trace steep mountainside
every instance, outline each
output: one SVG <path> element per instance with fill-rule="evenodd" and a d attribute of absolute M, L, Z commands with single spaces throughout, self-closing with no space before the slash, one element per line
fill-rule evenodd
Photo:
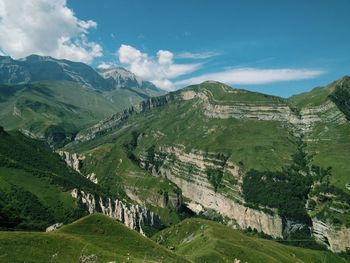
<path fill-rule="evenodd" d="M 35 263 L 58 262 L 66 263 L 87 262 L 182 262 L 190 262 L 182 257 L 177 255 L 117 222 L 100 214 L 95 214 L 83 218 L 58 230 L 49 233 L 31 232 L 0 232 L 0 251 L 1 255 L 0 262 L 31 262 Z"/>
<path fill-rule="evenodd" d="M 162 231 L 152 237 L 153 240 L 166 247 L 172 249 L 175 253 L 184 257 L 191 261 L 200 263 L 205 262 L 251 262 L 249 263 L 272 262 L 327 262 L 331 263 L 336 262 L 345 262 L 347 261 L 327 251 L 323 251 L 299 248 L 286 245 L 289 242 L 280 242 L 286 244 L 281 244 L 271 240 L 266 240 L 255 237 L 251 234 L 246 235 L 241 232 L 220 224 L 211 221 L 199 219 L 187 219 L 176 225 Z"/>
<path fill-rule="evenodd" d="M 76 141 L 65 148 L 69 151 L 76 152 L 89 156 L 84 162 L 86 174 L 95 172 L 98 179 L 102 177 L 106 180 L 119 180 L 112 174 L 119 174 L 117 167 L 103 170 L 104 165 L 117 156 L 120 164 L 130 162 L 157 177 L 162 177 L 175 183 L 181 190 L 186 202 L 199 213 L 209 209 L 216 211 L 239 227 L 245 229 L 251 228 L 277 238 L 294 239 L 306 238 L 312 242 L 310 228 L 313 232 L 313 237 L 334 251 L 345 251 L 350 245 L 350 234 L 349 191 L 346 187 L 346 177 L 339 173 L 343 169 L 334 167 L 335 162 L 319 161 L 322 154 L 327 154 L 327 149 L 318 146 L 314 134 L 320 125 L 330 132 L 332 128 L 346 137 L 336 137 L 341 142 L 349 143 L 347 130 L 349 125 L 346 115 L 346 101 L 339 100 L 339 90 L 347 90 L 348 78 L 343 78 L 320 105 L 304 105 L 302 97 L 290 100 L 231 88 L 223 84 L 215 82 L 206 82 L 160 97 L 151 99 L 120 113 L 116 114 L 81 132 L 76 137 Z M 142 195 L 137 193 L 127 193 L 131 199 L 140 200 Z M 131 177 L 133 173 L 126 168 L 123 173 Z M 336 160 L 348 167 L 344 158 Z M 117 155 L 111 149 L 115 147 L 121 153 Z M 343 146 L 345 154 L 350 148 Z"/>

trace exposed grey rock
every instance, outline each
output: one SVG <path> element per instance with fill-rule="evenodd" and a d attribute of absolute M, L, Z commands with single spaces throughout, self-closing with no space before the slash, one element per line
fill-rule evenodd
<path fill-rule="evenodd" d="M 82 163 L 82 162 L 85 158 L 85 156 L 78 155 L 77 153 L 72 153 L 72 154 L 66 151 L 58 151 L 58 153 L 63 159 L 69 167 L 78 172 L 81 173 L 80 170 Z"/>
<path fill-rule="evenodd" d="M 145 81 L 138 77 L 133 73 L 121 67 L 115 67 L 117 68 L 113 68 L 98 70 L 99 74 L 106 79 L 107 79 L 111 78 L 115 80 L 115 87 L 118 88 L 128 88 L 145 91 L 146 93 L 150 93 L 160 95 L 164 94 L 164 91 L 163 91 L 159 89 L 152 83 L 148 81 Z"/>
<path fill-rule="evenodd" d="M 336 253 L 342 252 L 346 251 L 350 249 L 350 229 L 343 227 L 337 228 L 332 225 L 322 221 L 316 218 L 312 218 L 312 228 L 313 234 L 318 241 L 328 247 L 332 251 Z"/>
<path fill-rule="evenodd" d="M 113 200 L 110 198 L 103 198 L 77 189 L 73 189 L 71 193 L 72 197 L 76 199 L 90 214 L 97 212 L 103 213 L 105 215 L 115 219 L 122 223 L 131 229 L 135 230 L 139 232 L 144 235 L 143 227 L 146 226 L 158 229 L 161 227 L 161 222 L 159 217 L 151 211 L 145 208 L 138 205 L 130 205 L 123 201 L 117 199 Z"/>
<path fill-rule="evenodd" d="M 63 223 L 56 223 L 46 228 L 46 232 L 50 232 L 54 231 L 58 229 L 62 226 L 63 226 Z"/>
<path fill-rule="evenodd" d="M 57 153 L 59 154 L 69 167 L 81 174 L 80 167 L 81 169 L 84 159 L 85 161 L 85 156 L 77 154 L 78 153 L 72 153 L 72 154 L 66 151 L 58 151 Z M 94 172 L 87 174 L 85 177 L 91 181 L 96 184 L 98 184 L 98 178 L 97 178 L 95 173 Z"/>
<path fill-rule="evenodd" d="M 285 220 L 284 224 L 283 231 L 284 236 L 286 236 L 291 233 L 292 233 L 305 229 L 307 229 L 311 236 L 311 228 L 307 225 L 303 223 L 298 222 L 289 220 Z"/>

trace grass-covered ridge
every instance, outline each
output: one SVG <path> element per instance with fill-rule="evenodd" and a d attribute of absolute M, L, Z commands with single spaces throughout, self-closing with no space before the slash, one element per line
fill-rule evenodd
<path fill-rule="evenodd" d="M 241 262 L 257 263 L 264 262 L 326 262 L 333 263 L 347 261 L 327 251 L 313 250 L 293 247 L 270 240 L 265 240 L 252 236 L 248 236 L 239 231 L 235 230 L 231 228 L 214 222 L 201 219 L 188 219 L 170 228 L 164 230 L 151 237 L 158 243 L 173 250 L 176 254 L 184 256 L 185 258 L 197 263 L 208 262 L 235 262 L 235 259 Z"/>
<path fill-rule="evenodd" d="M 227 105 L 239 103 L 245 104 L 243 103 L 261 105 L 282 104 L 286 104 L 287 100 L 283 98 L 275 96 L 249 91 L 242 89 L 236 89 L 219 82 L 211 81 L 206 81 L 202 83 L 197 85 L 191 85 L 183 90 L 192 90 L 196 92 L 203 92 L 208 95 L 209 101 L 215 104 L 223 104 Z"/>
<path fill-rule="evenodd" d="M 97 262 L 145 262 L 149 263 L 162 262 L 189 262 L 180 256 L 173 253 L 114 220 L 100 214 L 93 214 L 79 220 L 56 231 L 48 233 L 32 232 L 0 232 L 0 262 L 31 262 L 35 263 L 58 262 L 67 263 L 86 262 L 82 260 L 89 257 Z"/>

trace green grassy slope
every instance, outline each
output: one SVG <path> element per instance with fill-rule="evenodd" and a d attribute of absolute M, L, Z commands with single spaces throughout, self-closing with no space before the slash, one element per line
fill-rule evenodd
<path fill-rule="evenodd" d="M 335 81 L 324 87 L 317 87 L 310 91 L 295 95 L 291 96 L 288 100 L 295 106 L 301 109 L 305 107 L 319 106 L 320 105 L 328 100 L 331 100 L 337 104 L 337 106 L 341 106 L 335 102 L 338 100 L 348 99 L 350 86 L 350 76 L 345 76 L 340 79 Z M 346 105 L 349 107 L 349 104 Z"/>
<path fill-rule="evenodd" d="M 111 219 L 100 214 L 93 214 L 53 232 L 48 233 L 30 232 L 0 232 L 0 262 L 34 262 L 32 263 L 50 262 L 75 263 L 80 261 L 85 256 L 96 257 L 96 262 L 180 262 L 187 262 L 187 260 L 175 254 L 146 238 L 140 234 Z"/>
<path fill-rule="evenodd" d="M 137 161 L 152 149 L 159 153 L 161 147 L 175 146 L 184 147 L 184 151 L 200 150 L 204 153 L 209 152 L 228 156 L 232 162 L 239 165 L 243 174 L 247 174 L 254 169 L 263 172 L 271 172 L 266 174 L 260 174 L 262 182 L 257 181 L 251 194 L 255 196 L 254 200 L 260 200 L 251 203 L 255 208 L 259 205 L 277 208 L 288 212 L 288 216 L 294 213 L 293 204 L 298 204 L 298 211 L 302 212 L 303 219 L 307 224 L 310 220 L 305 209 L 306 202 L 311 186 L 319 180 L 318 176 L 315 172 L 311 172 L 312 165 L 318 165 L 319 169 L 325 171 L 328 166 L 333 166 L 332 173 L 329 177 L 331 185 L 326 191 L 326 195 L 336 195 L 336 200 L 326 206 L 342 207 L 343 214 L 336 215 L 330 222 L 339 225 L 349 225 L 349 217 L 347 201 L 349 196 L 345 187 L 348 182 L 348 170 L 347 157 L 350 153 L 348 123 L 340 125 L 322 124 L 318 123 L 312 132 L 306 136 L 304 142 L 293 133 L 289 123 L 280 121 L 264 121 L 252 119 L 236 119 L 232 118 L 224 119 L 212 118 L 205 115 L 201 103 L 206 103 L 197 98 L 186 101 L 179 99 L 181 91 L 169 94 L 173 97 L 170 102 L 158 107 L 148 109 L 140 113 L 134 113 L 120 121 L 115 127 L 99 135 L 93 140 L 66 146 L 68 150 L 74 152 L 81 152 L 88 156 L 87 172 L 98 171 L 96 176 L 102 176 L 115 183 L 118 177 L 123 185 L 131 185 L 135 178 L 127 177 L 122 178 L 121 174 L 134 174 L 137 170 Z M 317 98 L 312 103 L 313 91 L 300 97 L 298 103 L 275 97 L 257 93 L 233 89 L 217 82 L 205 82 L 199 85 L 189 86 L 186 90 L 199 91 L 206 94 L 210 103 L 230 105 L 231 101 L 235 105 L 242 103 L 273 106 L 280 105 L 295 107 L 300 110 L 306 105 L 317 106 L 330 99 L 330 95 L 334 95 L 340 84 L 347 90 L 348 77 L 335 82 L 321 91 L 317 90 Z M 228 187 L 216 189 L 218 192 L 235 197 L 236 192 L 229 190 L 237 186 L 237 180 L 231 180 L 223 175 L 223 180 L 228 182 Z M 133 141 L 132 134 L 136 134 L 135 145 L 130 154 L 126 154 L 124 145 Z M 277 187 L 276 195 L 271 195 L 262 188 L 265 183 L 273 188 Z M 346 101 L 331 99 L 337 106 L 342 104 L 342 111 L 346 113 L 347 107 Z M 116 167 L 111 168 L 116 156 L 124 166 L 123 171 Z M 297 166 L 294 162 L 298 160 L 305 164 Z M 243 189 L 243 196 L 247 197 L 247 192 Z M 342 192 L 337 194 L 334 186 Z M 319 199 L 320 204 L 324 205 L 324 200 Z M 300 175 L 288 180 L 294 174 Z M 248 177 L 244 176 L 243 182 L 246 182 Z M 265 175 L 269 175 L 269 180 L 266 181 Z M 300 220 L 301 216 L 291 219 Z M 163 98 L 159 98 L 159 102 L 163 102 Z M 131 161 L 130 157 L 137 160 Z M 331 210 L 326 209 L 327 214 Z M 153 189 L 149 188 L 152 194 Z"/>
<path fill-rule="evenodd" d="M 267 104 L 271 104 L 286 103 L 286 99 L 280 97 L 269 95 L 264 94 L 256 92 L 253 92 L 241 89 L 234 89 L 222 83 L 213 81 L 207 81 L 197 85 L 192 85 L 183 90 L 193 90 L 197 92 L 200 91 L 207 93 L 209 96 L 210 101 L 216 104 L 223 104 L 228 105 L 231 103 L 251 103 L 261 105 Z"/>
<path fill-rule="evenodd" d="M 162 245 L 172 249 L 175 253 L 195 262 L 201 263 L 210 262 L 236 262 L 235 258 L 241 262 L 257 263 L 264 262 L 326 262 L 333 263 L 347 261 L 327 251 L 323 251 L 306 249 L 289 246 L 270 240 L 266 240 L 251 236 L 247 236 L 241 232 L 217 223 L 200 219 L 188 219 L 176 225 L 162 231 L 153 236 L 152 239 Z"/>
<path fill-rule="evenodd" d="M 17 132 L 6 132 L 1 129 L 0 134 L 0 225 L 1 229 L 43 229 L 51 224 L 58 222 L 68 222 L 77 218 L 83 214 L 70 195 L 70 191 L 74 188 L 79 187 L 97 193 L 101 192 L 100 188 L 76 172 L 68 168 L 58 155 L 52 152 L 48 145 L 43 142 L 30 139 Z"/>
<path fill-rule="evenodd" d="M 317 165 L 330 166 L 333 168 L 332 176 L 329 181 L 338 188 L 346 191 L 345 185 L 350 183 L 349 177 L 348 176 L 350 172 L 350 166 L 348 163 L 348 157 L 350 154 L 350 123 L 348 122 L 340 125 L 333 123 L 317 123 L 311 132 L 308 136 L 307 147 L 307 151 L 314 157 L 312 163 Z M 322 88 L 317 88 L 309 92 L 297 95 L 290 98 L 291 103 L 300 109 L 317 106 L 330 101 L 336 105 L 340 111 L 344 113 L 347 119 L 350 120 L 350 77 L 345 76 L 339 80 L 335 81 L 327 86 Z"/>

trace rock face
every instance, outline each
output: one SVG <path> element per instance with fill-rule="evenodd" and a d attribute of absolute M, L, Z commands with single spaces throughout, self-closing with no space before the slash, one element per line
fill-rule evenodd
<path fill-rule="evenodd" d="M 89 193 L 85 193 L 83 190 L 74 189 L 71 193 L 72 197 L 76 199 L 90 214 L 97 212 L 103 213 L 105 215 L 115 219 L 122 223 L 131 229 L 136 230 L 145 236 L 144 227 L 150 227 L 158 229 L 161 227 L 161 223 L 159 217 L 155 214 L 147 209 L 138 205 L 128 205 L 124 202 L 117 199 L 113 200 L 110 198 L 105 198 L 99 197 Z"/>
<path fill-rule="evenodd" d="M 253 119 L 265 121 L 278 121 L 290 124 L 298 130 L 305 133 L 311 131 L 312 127 L 318 122 L 343 124 L 347 122 L 346 116 L 337 107 L 331 100 L 328 100 L 320 106 L 303 108 L 300 112 L 294 111 L 287 103 L 261 104 L 255 102 L 253 103 L 231 103 L 226 105 L 221 103 L 220 104 L 216 104 L 210 101 L 208 93 L 202 92 L 195 92 L 191 90 L 181 92 L 181 98 L 184 100 L 191 100 L 196 98 L 202 101 L 201 107 L 204 109 L 204 114 L 211 118 L 216 118 L 225 119 L 229 118 L 242 119 Z"/>
<path fill-rule="evenodd" d="M 86 158 L 83 156 L 81 156 L 76 153 L 71 154 L 71 153 L 64 151 L 58 151 L 58 153 L 63 159 L 69 167 L 70 167 L 74 170 L 80 173 L 80 169 L 82 164 L 82 161 Z"/>
<path fill-rule="evenodd" d="M 72 154 L 66 151 L 58 151 L 58 153 L 66 163 L 66 164 L 74 170 L 81 174 L 80 168 L 82 167 L 82 164 L 85 159 L 85 156 L 77 154 L 78 153 L 72 153 Z M 97 178 L 95 173 L 94 172 L 87 174 L 85 177 L 91 181 L 96 184 L 98 184 L 98 178 Z"/>
<path fill-rule="evenodd" d="M 176 184 L 182 191 L 183 196 L 188 198 L 206 208 L 212 209 L 223 215 L 234 220 L 243 229 L 251 228 L 275 237 L 283 237 L 283 226 L 282 219 L 277 215 L 271 215 L 255 209 L 244 206 L 244 201 L 240 194 L 239 180 L 240 182 L 239 168 L 226 160 L 224 157 L 219 158 L 214 154 L 207 153 L 207 157 L 201 151 L 195 152 L 185 153 L 181 147 L 173 147 L 165 148 L 160 149 L 167 157 L 163 160 L 163 164 L 159 169 L 159 174 L 165 177 Z M 224 173 L 236 178 L 237 182 L 237 187 L 230 186 L 231 190 L 227 193 L 221 193 L 215 192 L 214 188 L 208 181 L 206 173 L 206 168 L 215 169 L 222 169 Z M 141 165 L 146 164 L 144 159 Z M 141 159 L 145 158 L 141 155 Z M 227 183 L 223 180 L 223 184 Z"/>
<path fill-rule="evenodd" d="M 325 245 L 332 251 L 337 253 L 349 250 L 350 248 L 350 229 L 348 228 L 342 227 L 339 229 L 335 229 L 335 227 L 313 217 L 312 222 L 313 226 L 312 231 L 313 229 L 313 234 L 317 240 Z"/>

